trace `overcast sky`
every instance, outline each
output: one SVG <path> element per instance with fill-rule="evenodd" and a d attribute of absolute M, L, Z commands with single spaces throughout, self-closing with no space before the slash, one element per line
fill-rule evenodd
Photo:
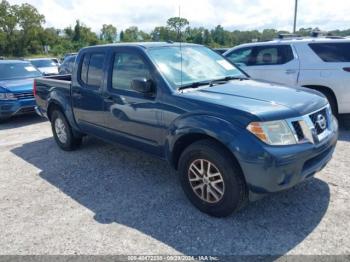
<path fill-rule="evenodd" d="M 246 30 L 270 28 L 282 29 L 292 31 L 294 0 L 29 0 L 25 1 L 19 0 L 8 0 L 11 4 L 27 2 L 35 6 L 46 18 L 46 25 L 61 28 L 73 25 L 76 19 L 80 19 L 83 23 L 98 32 L 102 25 L 111 23 L 117 27 L 119 31 L 133 25 L 137 26 L 141 29 L 149 32 L 156 26 L 164 25 L 169 17 L 178 16 L 178 7 L 181 6 L 181 16 L 187 18 L 192 26 L 201 26 L 212 28 L 219 24 L 230 30 Z M 299 0 L 299 10 L 298 27 L 319 27 L 324 30 L 339 29 L 350 29 L 350 0 Z"/>

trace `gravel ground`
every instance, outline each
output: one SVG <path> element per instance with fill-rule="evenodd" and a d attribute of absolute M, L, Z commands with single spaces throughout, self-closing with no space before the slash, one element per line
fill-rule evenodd
<path fill-rule="evenodd" d="M 174 171 L 165 163 L 141 153 L 118 146 L 114 146 L 92 138 L 86 138 L 82 148 L 73 152 L 63 152 L 56 145 L 52 137 L 49 123 L 35 116 L 24 116 L 0 125 L 0 254 L 145 254 L 150 255 L 163 254 L 176 254 L 195 255 L 203 254 L 218 255 L 273 254 L 277 255 L 292 254 L 350 254 L 350 156 L 350 131 L 342 131 L 334 158 L 326 168 L 314 178 L 307 181 L 290 190 L 269 196 L 248 206 L 237 214 L 223 219 L 212 218 L 198 211 L 188 202 L 181 189 Z"/>

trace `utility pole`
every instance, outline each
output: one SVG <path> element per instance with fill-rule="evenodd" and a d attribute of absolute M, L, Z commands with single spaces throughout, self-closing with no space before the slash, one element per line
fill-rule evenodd
<path fill-rule="evenodd" d="M 296 31 L 297 19 L 298 3 L 298 0 L 295 0 L 295 6 L 294 17 L 294 21 L 293 32 L 295 35 Z"/>

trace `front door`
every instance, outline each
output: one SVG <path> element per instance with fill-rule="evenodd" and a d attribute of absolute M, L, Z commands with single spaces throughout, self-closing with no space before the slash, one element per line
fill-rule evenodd
<path fill-rule="evenodd" d="M 110 75 L 104 101 L 104 108 L 106 115 L 106 127 L 112 131 L 115 137 L 118 142 L 124 142 L 135 147 L 139 147 L 151 153 L 160 154 L 159 140 L 161 112 L 157 101 L 156 90 L 153 94 L 147 95 L 143 94 L 131 89 L 131 83 L 134 78 L 145 78 L 155 83 L 151 71 L 150 65 L 140 51 L 131 49 L 118 49 L 120 50 L 113 54 L 110 71 Z"/>

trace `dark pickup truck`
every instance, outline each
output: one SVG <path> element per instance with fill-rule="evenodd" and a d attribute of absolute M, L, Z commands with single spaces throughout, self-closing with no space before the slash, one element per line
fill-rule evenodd
<path fill-rule="evenodd" d="M 34 91 L 37 104 L 37 113 L 48 118 L 51 122 L 55 142 L 64 150 L 73 150 L 81 144 L 84 135 L 92 135 L 108 141 L 124 144 L 154 155 L 167 161 L 178 171 L 183 189 L 190 201 L 200 210 L 214 216 L 227 216 L 250 200 L 255 200 L 266 194 L 287 189 L 312 176 L 326 165 L 332 156 L 338 138 L 338 126 L 326 98 L 318 92 L 307 89 L 297 89 L 249 80 L 247 75 L 214 51 L 200 45 L 171 43 L 136 43 L 107 45 L 84 48 L 78 54 L 72 75 L 37 78 L 34 83 Z"/>

